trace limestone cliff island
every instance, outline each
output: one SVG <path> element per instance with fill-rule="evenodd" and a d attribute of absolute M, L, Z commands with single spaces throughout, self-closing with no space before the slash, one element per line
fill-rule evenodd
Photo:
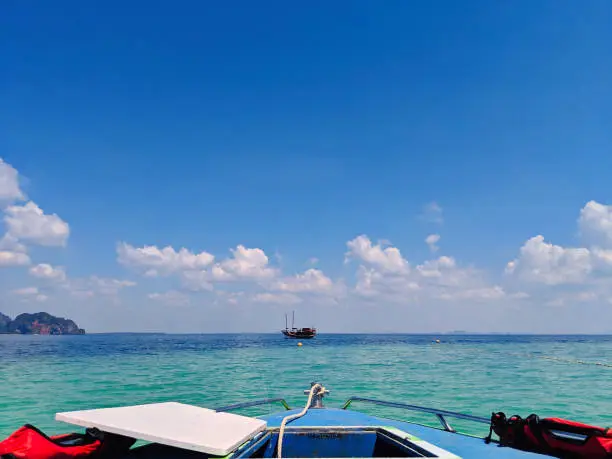
<path fill-rule="evenodd" d="M 0 312 L 0 334 L 28 334 L 51 335 L 81 335 L 85 334 L 85 330 L 78 327 L 74 321 L 54 316 L 45 312 L 32 313 L 34 314 L 26 313 L 19 314 L 14 320 Z"/>

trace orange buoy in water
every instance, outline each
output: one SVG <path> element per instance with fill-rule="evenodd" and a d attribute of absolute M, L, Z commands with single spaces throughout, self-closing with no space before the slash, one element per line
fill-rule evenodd
<path fill-rule="evenodd" d="M 298 347 L 302 347 L 300 346 L 304 345 L 300 342 L 298 342 L 297 345 Z"/>

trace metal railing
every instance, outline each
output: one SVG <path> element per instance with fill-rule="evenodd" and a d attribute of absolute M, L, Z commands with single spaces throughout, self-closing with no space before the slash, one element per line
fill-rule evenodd
<path fill-rule="evenodd" d="M 215 411 L 220 412 L 224 412 L 231 411 L 239 409 L 276 403 L 280 403 L 287 411 L 291 409 L 287 403 L 284 398 L 268 398 L 254 401 L 235 404 L 225 406 L 221 407 L 215 408 Z"/>
<path fill-rule="evenodd" d="M 445 431 L 456 433 L 456 431 L 449 423 L 446 418 L 447 417 L 481 423 L 489 425 L 490 423 L 490 419 L 450 411 L 407 404 L 373 399 L 354 396 L 348 399 L 343 405 L 342 409 L 346 409 L 355 401 L 365 402 L 388 407 L 404 409 L 412 411 L 427 413 L 435 415 Z"/>

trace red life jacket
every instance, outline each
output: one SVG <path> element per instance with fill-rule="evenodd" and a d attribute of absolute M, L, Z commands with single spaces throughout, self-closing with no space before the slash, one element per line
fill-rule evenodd
<path fill-rule="evenodd" d="M 134 439 L 89 430 L 84 434 L 75 433 L 49 437 L 32 425 L 26 424 L 0 443 L 0 457 L 11 457 L 15 459 L 81 459 L 93 456 L 99 458 L 109 452 L 125 452 L 135 443 Z"/>
<path fill-rule="evenodd" d="M 491 431 L 486 441 L 490 441 L 491 432 L 495 432 L 500 438 L 500 445 L 537 453 L 563 458 L 582 459 L 605 459 L 612 458 L 612 430 L 558 418 L 550 418 L 540 419 L 537 415 L 533 414 L 524 419 L 519 416 L 506 417 L 504 413 L 499 412 L 492 415 L 491 422 Z"/>

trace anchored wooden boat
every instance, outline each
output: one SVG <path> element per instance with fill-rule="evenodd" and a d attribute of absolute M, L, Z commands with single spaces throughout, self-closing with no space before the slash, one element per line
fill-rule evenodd
<path fill-rule="evenodd" d="M 281 331 L 285 336 L 289 338 L 306 339 L 310 339 L 315 337 L 317 332 L 315 328 L 297 328 L 294 326 L 295 312 L 293 312 L 292 321 L 292 328 L 288 328 L 287 318 L 287 314 L 285 314 L 286 324 L 285 329 Z"/>
<path fill-rule="evenodd" d="M 79 452 L 79 434 L 49 438 L 30 426 L 35 436 L 14 435 L 4 442 L 0 442 L 0 456 L 12 454 L 21 459 L 57 459 L 61 458 L 130 459 L 286 458 L 373 458 L 426 457 L 452 459 L 471 458 L 522 459 L 551 457 L 502 446 L 495 439 L 474 437 L 459 433 L 451 426 L 448 418 L 485 424 L 485 431 L 492 421 L 488 418 L 407 404 L 352 396 L 339 408 L 328 408 L 323 405 L 323 397 L 330 393 L 322 385 L 312 383 L 304 409 L 292 410 L 283 398 L 264 399 L 221 407 L 214 410 L 174 402 L 70 412 L 56 414 L 57 420 L 87 428 L 88 441 L 82 441 L 90 449 Z M 348 409 L 357 402 L 416 412 L 432 414 L 440 421 L 441 428 L 427 427 L 416 423 L 374 416 Z M 279 402 L 286 411 L 257 418 L 238 415 L 229 412 Z M 574 444 L 583 444 L 591 439 L 573 433 L 570 441 Z M 92 438 L 108 448 L 91 453 Z M 133 447 L 134 440 L 142 440 L 150 443 Z M 579 458 L 606 457 L 587 455 L 571 456 Z M 55 441 L 55 449 L 44 446 Z M 64 437 L 69 444 L 61 446 Z"/>

